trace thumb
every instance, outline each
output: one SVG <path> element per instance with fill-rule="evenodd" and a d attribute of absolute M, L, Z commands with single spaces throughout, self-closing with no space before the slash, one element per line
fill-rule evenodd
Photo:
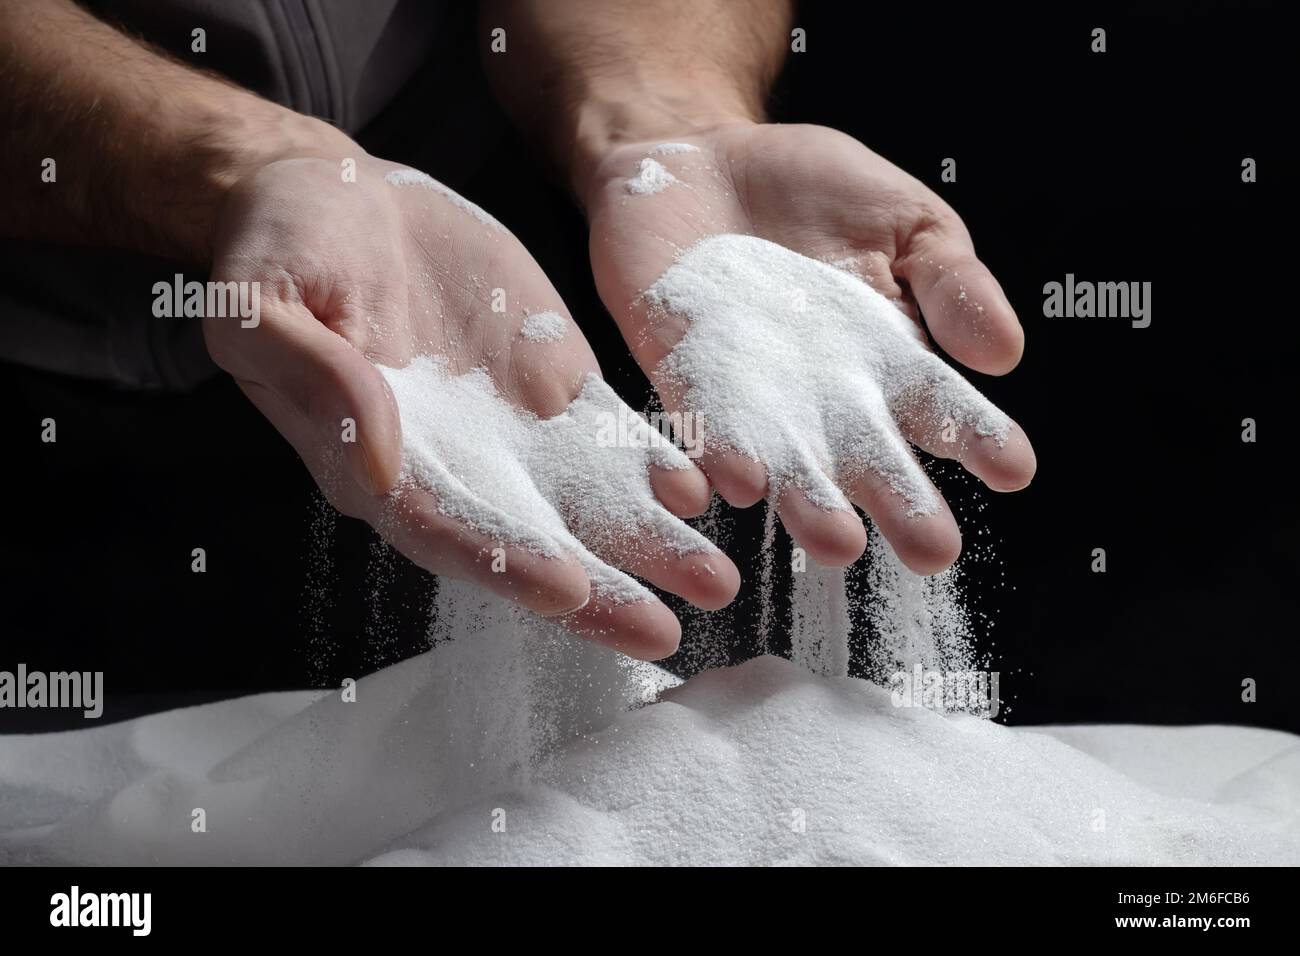
<path fill-rule="evenodd" d="M 396 402 L 380 371 L 349 341 L 320 323 L 310 311 L 300 304 L 279 302 L 263 310 L 259 324 L 249 329 L 222 319 L 204 319 L 204 333 L 214 360 L 233 375 L 246 390 L 275 395 L 280 414 L 269 416 L 309 466 L 341 457 L 345 471 L 362 491 L 375 496 L 385 494 L 395 486 L 401 467 L 401 428 Z"/>

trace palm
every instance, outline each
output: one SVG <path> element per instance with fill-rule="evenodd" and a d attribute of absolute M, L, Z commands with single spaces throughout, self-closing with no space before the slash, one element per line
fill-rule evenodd
<path fill-rule="evenodd" d="M 995 280 L 973 255 L 967 233 L 955 213 L 924 186 L 845 135 L 821 127 L 742 124 L 683 139 L 699 151 L 661 152 L 653 156 L 679 181 L 650 196 L 630 193 L 625 183 L 656 144 L 644 143 L 622 147 L 603 162 L 590 203 L 592 265 L 598 287 L 637 359 L 671 406 L 681 400 L 655 370 L 685 330 L 685 318 L 648 314 L 640 295 L 668 268 L 678 254 L 704 237 L 725 232 L 755 235 L 855 273 L 925 326 L 940 346 L 956 359 L 980 371 L 1005 372 L 1018 361 L 1021 345 L 1020 327 Z M 906 562 L 919 570 L 934 571 L 954 559 L 961 540 L 948 511 L 923 521 L 903 522 L 897 503 L 875 492 L 849 495 L 872 514 Z M 844 513 L 817 509 L 799 495 L 782 496 L 779 506 L 784 522 L 813 555 L 839 564 L 854 559 L 866 543 L 859 522 Z M 1033 473 L 1032 452 L 1018 431 L 1007 449 L 993 449 L 980 442 L 968 443 L 962 462 L 994 488 L 1022 487 Z M 716 448 L 703 461 L 720 492 L 735 504 L 751 504 L 767 491 L 764 465 Z"/>

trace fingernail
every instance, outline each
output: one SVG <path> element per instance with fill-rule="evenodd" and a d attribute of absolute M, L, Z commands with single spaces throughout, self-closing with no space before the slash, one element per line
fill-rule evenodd
<path fill-rule="evenodd" d="M 381 493 L 378 478 L 368 451 L 363 443 L 358 443 L 358 447 L 363 458 L 364 466 L 364 473 L 361 477 L 364 490 L 373 496 L 377 496 Z"/>
<path fill-rule="evenodd" d="M 550 619 L 554 619 L 563 617 L 581 610 L 590 603 L 591 598 L 590 593 L 580 604 L 570 608 L 562 610 L 549 612 L 538 612 L 543 618 Z"/>

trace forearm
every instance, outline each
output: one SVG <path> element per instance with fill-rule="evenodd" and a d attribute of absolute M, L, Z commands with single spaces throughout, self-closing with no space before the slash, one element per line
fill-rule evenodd
<path fill-rule="evenodd" d="M 506 0 L 490 0 L 482 7 L 481 26 L 486 32 L 498 27 L 506 29 L 506 53 L 486 53 L 486 65 L 503 103 L 525 130 L 544 144 L 582 201 L 591 175 L 604 155 L 623 143 L 682 135 L 728 123 L 761 120 L 765 98 L 787 51 L 792 11 L 790 0 Z"/>
<path fill-rule="evenodd" d="M 281 155 L 319 155 L 344 146 L 346 138 L 322 123 L 289 111 L 221 80 L 172 61 L 144 47 L 65 0 L 0 0 L 0 229 L 6 236 L 111 245 L 205 264 L 210 259 L 213 224 L 225 194 L 243 174 Z"/>

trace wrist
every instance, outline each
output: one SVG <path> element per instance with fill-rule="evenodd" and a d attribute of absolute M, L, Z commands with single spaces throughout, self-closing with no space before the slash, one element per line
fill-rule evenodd
<path fill-rule="evenodd" d="M 214 228 L 227 197 L 241 180 L 269 162 L 293 156 L 360 156 L 363 152 L 347 136 L 325 123 L 294 112 L 234 86 L 176 69 L 170 76 L 172 96 L 164 97 L 151 90 L 132 98 L 114 97 L 90 130 L 85 130 L 81 150 L 95 150 L 97 163 L 77 165 L 86 172 L 72 180 L 67 198 L 68 228 L 62 238 L 114 246 L 203 266 L 211 263 Z"/>
<path fill-rule="evenodd" d="M 626 175 L 628 171 L 615 169 L 617 156 L 625 149 L 639 145 L 686 139 L 726 127 L 762 122 L 764 117 L 761 98 L 720 84 L 702 97 L 700 85 L 660 85 L 650 88 L 640 84 L 633 86 L 606 87 L 585 98 L 572 112 L 566 140 L 558 152 L 570 185 L 585 210 L 593 194 L 611 175 Z"/>
<path fill-rule="evenodd" d="M 143 173 L 149 186 L 129 193 L 127 217 L 132 222 L 155 225 L 143 228 L 135 243 L 145 251 L 207 265 L 211 262 L 214 228 L 227 197 L 240 181 L 266 164 L 290 157 L 312 157 L 328 159 L 359 158 L 364 152 L 349 137 L 325 123 L 239 91 L 230 91 L 231 95 L 209 104 L 190 102 L 185 134 L 172 139 L 184 155 L 168 155 L 166 148 L 150 159 L 151 169 L 132 171 L 136 177 Z"/>

